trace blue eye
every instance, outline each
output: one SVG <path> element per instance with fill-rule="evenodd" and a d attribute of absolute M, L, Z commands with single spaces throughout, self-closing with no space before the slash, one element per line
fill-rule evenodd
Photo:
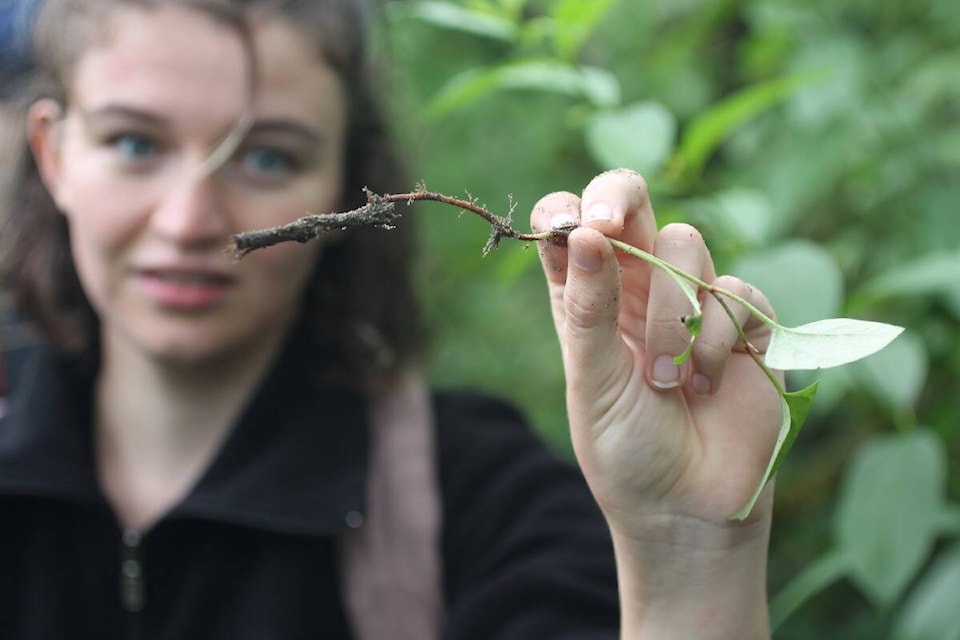
<path fill-rule="evenodd" d="M 275 149 L 264 147 L 255 147 L 245 151 L 241 159 L 242 165 L 245 171 L 255 174 L 265 174 L 274 177 L 292 172 L 294 168 L 294 160 L 289 154 Z"/>
<path fill-rule="evenodd" d="M 116 136 L 111 142 L 112 146 L 122 155 L 129 160 L 140 161 L 148 159 L 157 153 L 159 147 L 154 141 L 147 137 L 139 134 L 126 133 Z"/>

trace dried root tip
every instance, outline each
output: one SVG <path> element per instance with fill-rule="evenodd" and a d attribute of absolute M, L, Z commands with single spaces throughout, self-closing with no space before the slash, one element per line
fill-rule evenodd
<path fill-rule="evenodd" d="M 365 189 L 368 201 L 366 205 L 347 212 L 308 215 L 286 225 L 236 234 L 232 236 L 233 246 L 228 251 L 237 258 L 241 258 L 254 250 L 289 241 L 304 243 L 320 237 L 329 232 L 359 227 L 367 227 L 392 228 L 393 221 L 401 215 L 394 204 Z"/>

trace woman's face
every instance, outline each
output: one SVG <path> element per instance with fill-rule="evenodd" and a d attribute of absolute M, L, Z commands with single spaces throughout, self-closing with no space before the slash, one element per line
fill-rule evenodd
<path fill-rule="evenodd" d="M 73 256 L 83 287 L 99 316 L 105 340 L 123 340 L 157 358 L 188 364 L 235 353 L 281 337 L 298 313 L 300 297 L 316 259 L 319 244 L 286 244 L 258 251 L 238 263 L 223 253 L 232 233 L 290 222 L 301 215 L 333 210 L 340 201 L 346 116 L 343 89 L 335 72 L 323 60 L 317 47 L 279 17 L 253 27 L 258 66 L 252 130 L 232 156 L 211 174 L 201 170 L 213 150 L 239 118 L 247 101 L 249 68 L 238 33 L 196 10 L 169 5 L 155 9 L 118 9 L 102 38 L 96 39 L 76 63 L 65 113 L 47 101 L 36 104 L 30 113 L 31 139 L 47 184 L 69 224 Z"/>

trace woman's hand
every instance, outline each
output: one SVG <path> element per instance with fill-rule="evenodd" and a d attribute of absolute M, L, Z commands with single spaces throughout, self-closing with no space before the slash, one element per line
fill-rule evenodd
<path fill-rule="evenodd" d="M 690 358 L 678 367 L 672 359 L 686 350 L 691 336 L 680 319 L 693 311 L 685 294 L 669 276 L 644 261 L 614 250 L 605 235 L 653 254 L 708 283 L 735 292 L 772 317 L 770 306 L 760 291 L 733 277 L 718 277 L 701 235 L 691 225 L 673 224 L 658 232 L 644 179 L 633 171 L 617 170 L 597 176 L 579 197 L 569 193 L 554 193 L 543 198 L 532 211 L 532 228 L 538 232 L 575 223 L 582 225 L 569 234 L 567 247 L 542 242 L 541 254 L 566 373 L 568 414 L 576 457 L 612 531 L 620 574 L 624 637 L 681 638 L 750 638 L 766 636 L 765 572 L 772 498 L 769 486 L 745 522 L 730 521 L 727 517 L 745 505 L 763 474 L 777 438 L 782 406 L 774 386 L 746 351 L 730 318 L 714 297 L 701 290 L 702 326 Z M 769 329 L 736 303 L 727 301 L 750 342 L 762 352 L 769 342 Z"/>

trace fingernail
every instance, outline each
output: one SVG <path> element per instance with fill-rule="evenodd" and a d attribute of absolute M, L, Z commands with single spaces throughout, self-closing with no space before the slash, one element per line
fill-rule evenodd
<path fill-rule="evenodd" d="M 613 218 L 613 212 L 610 206 L 604 202 L 599 202 L 592 204 L 585 214 L 584 217 L 586 221 L 611 221 Z"/>
<path fill-rule="evenodd" d="M 660 355 L 654 362 L 652 373 L 652 381 L 653 385 L 660 389 L 671 389 L 679 386 L 680 371 L 678 365 L 675 364 L 671 355 Z"/>
<path fill-rule="evenodd" d="M 571 243 L 570 248 L 570 257 L 574 264 L 582 270 L 589 272 L 595 272 L 599 271 L 602 265 L 602 258 L 597 250 L 588 245 L 586 246 L 582 243 Z"/>
<path fill-rule="evenodd" d="M 692 378 L 692 386 L 695 392 L 701 395 L 709 395 L 712 387 L 710 380 L 705 376 L 696 372 Z"/>
<path fill-rule="evenodd" d="M 558 214 L 551 218 L 551 228 L 555 230 L 573 227 L 577 227 L 577 221 L 571 214 Z"/>

